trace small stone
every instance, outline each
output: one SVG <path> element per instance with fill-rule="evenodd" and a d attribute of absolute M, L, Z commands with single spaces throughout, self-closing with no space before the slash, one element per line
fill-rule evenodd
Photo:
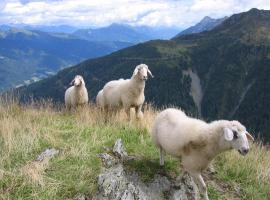
<path fill-rule="evenodd" d="M 40 162 L 44 160 L 46 158 L 51 158 L 58 154 L 59 152 L 60 151 L 53 148 L 49 149 L 47 149 L 39 155 L 36 159 L 36 161 Z"/>

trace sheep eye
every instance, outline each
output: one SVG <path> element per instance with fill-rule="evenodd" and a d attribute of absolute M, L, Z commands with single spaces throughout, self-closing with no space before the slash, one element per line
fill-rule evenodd
<path fill-rule="evenodd" d="M 233 131 L 233 138 L 236 139 L 238 138 L 238 135 L 236 131 Z"/>

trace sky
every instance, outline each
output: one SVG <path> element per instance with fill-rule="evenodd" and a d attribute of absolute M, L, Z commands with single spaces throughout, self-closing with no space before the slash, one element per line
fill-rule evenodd
<path fill-rule="evenodd" d="M 100 27 L 109 25 L 113 23 L 127 24 L 136 26 L 143 25 L 158 27 L 164 26 L 169 27 L 174 27 L 185 28 L 195 24 L 205 16 L 209 16 L 213 18 L 218 18 L 232 15 L 232 14 L 246 11 L 252 8 L 256 8 L 270 10 L 270 0 L 0 0 L 0 24 L 10 24 L 14 23 L 21 24 L 21 23 L 35 25 L 58 25 L 65 24 L 80 27 Z"/>

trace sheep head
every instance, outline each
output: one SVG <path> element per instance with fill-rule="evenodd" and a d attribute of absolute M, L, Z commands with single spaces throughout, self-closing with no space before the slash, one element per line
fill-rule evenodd
<path fill-rule="evenodd" d="M 230 146 L 234 149 L 238 150 L 239 153 L 244 156 L 245 155 L 248 153 L 249 149 L 249 144 L 248 140 L 254 141 L 254 139 L 246 130 L 246 129 L 240 122 L 236 121 L 230 121 L 228 126 L 223 128 L 224 133 L 224 137 L 226 141 L 230 143 Z"/>
<path fill-rule="evenodd" d="M 76 75 L 74 79 L 71 81 L 70 85 L 73 85 L 73 83 L 75 87 L 78 87 L 82 85 L 86 85 L 85 84 L 83 77 L 79 75 Z"/>
<path fill-rule="evenodd" d="M 154 77 L 146 64 L 141 64 L 137 66 L 136 67 L 133 73 L 133 76 L 137 76 L 140 80 L 144 80 L 144 81 L 148 79 L 148 73 L 152 78 Z"/>

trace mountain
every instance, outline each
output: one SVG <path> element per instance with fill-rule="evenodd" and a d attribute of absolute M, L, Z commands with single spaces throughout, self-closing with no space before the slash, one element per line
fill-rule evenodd
<path fill-rule="evenodd" d="M 12 28 L 27 30 L 32 31 L 39 31 L 51 33 L 65 33 L 70 34 L 74 32 L 79 29 L 78 27 L 67 25 L 50 25 L 52 26 L 46 25 L 33 25 L 25 24 L 21 23 L 23 24 L 4 24 L 0 25 L 0 30 L 3 29 L 8 30 Z"/>
<path fill-rule="evenodd" d="M 84 76 L 92 101 L 97 93 L 108 80 L 130 77 L 135 66 L 140 63 L 146 63 L 155 77 L 147 82 L 145 92 L 147 101 L 158 107 L 171 105 L 180 107 L 188 113 L 202 117 L 208 121 L 216 119 L 237 119 L 245 125 L 252 134 L 263 137 L 266 141 L 270 142 L 270 78 L 270 70 L 269 66 L 270 60 L 270 11 L 251 9 L 250 11 L 233 15 L 211 31 L 177 37 L 172 40 L 161 40 L 151 41 L 133 46 L 104 57 L 87 60 L 75 66 L 60 71 L 57 75 L 22 88 L 16 91 L 23 95 L 19 96 L 23 102 L 30 96 L 37 98 L 52 98 L 56 101 L 63 102 L 64 93 L 70 81 L 77 73 Z"/>
<path fill-rule="evenodd" d="M 78 30 L 73 33 L 74 36 L 91 41 L 120 41 L 124 42 L 137 43 L 155 39 L 168 39 L 175 35 L 179 30 L 180 29 L 174 28 L 158 27 L 136 26 L 132 26 L 120 24 L 111 24 L 110 26 L 94 29 L 84 29 Z"/>
<path fill-rule="evenodd" d="M 65 25 L 50 26 L 40 25 L 26 25 L 21 28 L 23 28 L 29 30 L 36 30 L 45 32 L 54 33 L 68 33 L 70 34 L 78 30 L 78 28 L 73 26 Z"/>
<path fill-rule="evenodd" d="M 197 24 L 186 29 L 176 35 L 175 38 L 180 36 L 183 35 L 191 34 L 195 33 L 199 33 L 204 31 L 208 31 L 211 30 L 220 24 L 229 17 L 218 18 L 220 19 L 214 19 L 210 17 L 206 16 L 198 23 Z"/>
<path fill-rule="evenodd" d="M 57 72 L 60 69 L 72 65 L 88 58 L 92 58 L 102 56 L 131 45 L 130 43 L 118 42 L 93 42 L 75 38 L 65 34 L 53 34 L 37 31 L 31 31 L 23 29 L 7 28 L 2 28 L 0 31 L 0 92 L 8 88 L 19 86 L 22 84 L 28 84 L 31 82 L 35 81 Z"/>
<path fill-rule="evenodd" d="M 0 31 L 6 31 L 12 28 L 10 27 L 12 26 L 7 25 L 0 25 Z"/>

